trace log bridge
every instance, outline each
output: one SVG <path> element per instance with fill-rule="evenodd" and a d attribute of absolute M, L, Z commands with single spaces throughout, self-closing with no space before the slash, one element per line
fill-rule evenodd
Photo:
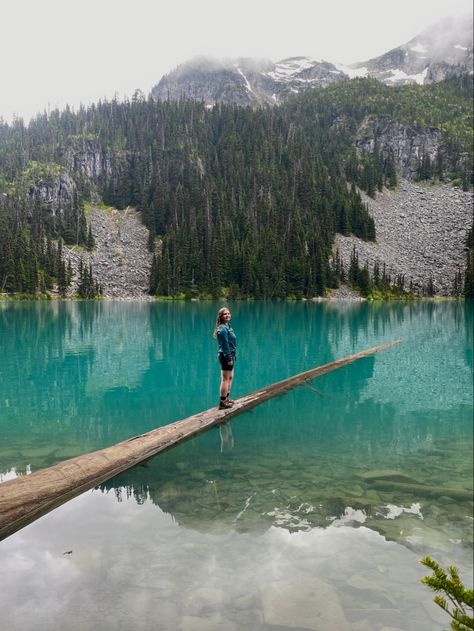
<path fill-rule="evenodd" d="M 45 514 L 69 500 L 149 458 L 214 426 L 219 425 L 267 400 L 286 393 L 291 389 L 362 358 L 369 356 L 397 344 L 400 340 L 377 346 L 312 369 L 270 385 L 246 395 L 236 400 L 232 408 L 220 411 L 215 407 L 184 419 L 131 438 L 104 449 L 86 454 L 64 461 L 45 469 L 0 484 L 0 541 Z"/>

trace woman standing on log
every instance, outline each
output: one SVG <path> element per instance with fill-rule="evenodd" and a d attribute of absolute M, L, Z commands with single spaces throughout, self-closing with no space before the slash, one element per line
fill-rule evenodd
<path fill-rule="evenodd" d="M 218 311 L 216 323 L 213 335 L 217 340 L 219 345 L 218 358 L 221 368 L 220 400 L 219 405 L 219 409 L 226 409 L 231 408 L 234 402 L 230 397 L 230 393 L 234 371 L 234 366 L 236 359 L 236 337 L 234 331 L 230 325 L 231 315 L 230 311 L 227 307 L 223 307 Z"/>

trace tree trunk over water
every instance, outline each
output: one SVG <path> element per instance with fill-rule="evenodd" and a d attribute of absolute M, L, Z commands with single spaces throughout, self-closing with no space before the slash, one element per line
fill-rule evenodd
<path fill-rule="evenodd" d="M 22 476 L 0 484 L 0 540 L 12 534 L 36 519 L 85 491 L 92 488 L 131 467 L 157 454 L 214 426 L 221 424 L 267 400 L 286 393 L 293 388 L 357 360 L 371 355 L 397 344 L 398 340 L 363 351 L 304 372 L 251 393 L 236 400 L 232 408 L 224 410 L 213 408 L 124 441 L 102 450 L 79 456 L 26 476 Z"/>

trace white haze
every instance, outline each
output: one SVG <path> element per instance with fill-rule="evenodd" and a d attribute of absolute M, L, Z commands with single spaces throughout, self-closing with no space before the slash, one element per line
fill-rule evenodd
<path fill-rule="evenodd" d="M 291 56 L 302 55 L 346 64 L 369 59 L 410 40 L 439 18 L 472 11 L 471 0 L 400 0 L 396 3 L 377 0 L 295 0 L 283 2 L 276 0 L 199 0 L 172 0 L 168 3 L 156 0 L 30 0 L 2 0 L 0 46 L 1 74 L 0 116 L 9 122 L 15 114 L 27 119 L 39 112 L 68 104 L 75 108 L 106 98 L 130 96 L 139 88 L 146 94 L 159 79 L 179 64 L 197 55 L 225 58 L 250 57 L 267 58 L 277 61 Z"/>
<path fill-rule="evenodd" d="M 437 24 L 435 28 L 431 28 L 428 33 L 421 33 L 420 39 L 424 48 L 429 50 L 432 59 L 441 61 L 450 60 L 454 63 L 454 59 L 449 59 L 456 54 L 456 50 L 452 51 L 452 47 L 451 33 L 454 32 L 458 33 L 459 39 L 459 43 L 453 47 L 459 50 L 466 50 L 466 44 L 472 46 L 472 17 L 468 21 L 465 15 L 458 15 Z"/>

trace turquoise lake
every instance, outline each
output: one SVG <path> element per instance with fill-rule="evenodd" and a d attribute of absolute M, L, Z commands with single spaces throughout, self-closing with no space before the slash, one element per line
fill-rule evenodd
<path fill-rule="evenodd" d="M 457 564 L 466 583 L 472 587 L 473 517 L 473 315 L 472 302 L 424 302 L 376 304 L 348 302 L 230 303 L 238 345 L 233 398 L 297 373 L 397 338 L 400 344 L 321 377 L 166 452 L 76 498 L 0 542 L 2 630 L 50 630 L 267 631 L 437 631 L 449 627 L 449 618 L 433 602 L 433 595 L 419 580 L 428 573 L 418 560 L 427 553 L 444 565 Z M 219 303 L 102 302 L 0 302 L 0 481 L 14 478 L 88 451 L 93 451 L 218 404 L 219 371 L 212 331 Z"/>

